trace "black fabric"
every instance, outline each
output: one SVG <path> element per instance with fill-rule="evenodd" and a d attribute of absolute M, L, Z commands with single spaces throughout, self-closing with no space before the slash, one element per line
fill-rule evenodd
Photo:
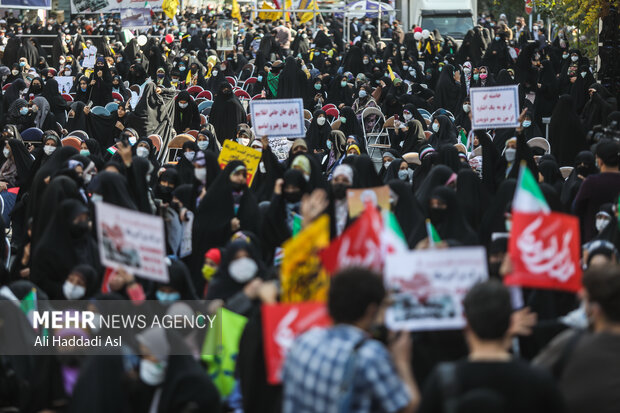
<path fill-rule="evenodd" d="M 222 82 L 219 87 L 217 94 L 214 99 L 209 118 L 209 122 L 214 126 L 216 135 L 219 142 L 222 143 L 227 139 L 234 139 L 236 136 L 236 129 L 238 124 L 247 122 L 247 115 L 238 98 L 232 92 L 229 82 Z M 228 95 L 224 93 L 224 90 L 228 91 Z"/>
<path fill-rule="evenodd" d="M 551 152 L 556 158 L 560 166 L 571 166 L 578 153 L 586 148 L 586 138 L 585 133 L 576 111 L 573 99 L 568 95 L 562 95 L 559 99 L 554 109 L 549 126 L 549 141 L 551 148 Z"/>

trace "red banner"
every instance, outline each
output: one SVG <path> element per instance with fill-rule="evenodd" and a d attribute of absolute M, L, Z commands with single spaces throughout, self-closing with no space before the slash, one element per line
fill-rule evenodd
<path fill-rule="evenodd" d="M 312 327 L 319 327 L 330 326 L 332 322 L 328 315 L 326 305 L 321 303 L 304 302 L 306 303 L 262 305 L 262 316 L 263 334 L 267 379 L 270 384 L 281 384 L 281 372 L 286 354 L 292 345 L 295 338 Z"/>
<path fill-rule="evenodd" d="M 510 285 L 534 288 L 541 288 L 576 292 L 581 289 L 580 240 L 579 220 L 574 216 L 558 213 L 543 214 L 531 213 L 513 213 L 512 218 L 512 226 L 509 247 L 509 251 L 512 262 L 513 272 L 505 278 L 505 284 Z"/>
<path fill-rule="evenodd" d="M 354 266 L 360 266 L 370 268 L 378 271 L 382 271 L 382 256 L 380 235 L 382 230 L 382 221 L 380 213 L 374 207 L 368 207 L 352 225 L 336 239 L 324 250 L 319 254 L 323 263 L 325 269 L 332 274 L 342 268 Z"/>

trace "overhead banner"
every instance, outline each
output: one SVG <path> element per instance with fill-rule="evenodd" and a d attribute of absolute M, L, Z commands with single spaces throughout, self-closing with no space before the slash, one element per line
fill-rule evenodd
<path fill-rule="evenodd" d="M 520 114 L 519 109 L 519 103 L 518 84 L 509 86 L 470 88 L 470 99 L 472 115 L 472 130 L 503 128 L 510 128 L 517 127 L 519 123 L 518 119 Z"/>
<path fill-rule="evenodd" d="M 218 162 L 221 169 L 224 169 L 228 163 L 234 160 L 239 160 L 244 162 L 247 170 L 247 182 L 248 186 L 251 186 L 254 177 L 258 168 L 262 154 L 257 150 L 240 144 L 229 139 L 225 140 L 218 158 Z"/>
<path fill-rule="evenodd" d="M 169 277 L 167 269 L 164 225 L 162 217 L 134 211 L 103 202 L 96 202 L 95 207 L 97 222 L 97 230 L 100 258 L 103 265 L 113 269 L 122 268 L 132 274 L 163 283 L 169 283 Z"/>
<path fill-rule="evenodd" d="M 145 0 L 71 0 L 71 14 L 104 13 L 122 13 L 122 9 L 127 9 L 144 8 L 145 4 Z M 155 11 L 161 11 L 163 0 L 149 0 L 148 3 L 151 8 Z"/>
<path fill-rule="evenodd" d="M 413 331 L 459 329 L 465 326 L 462 302 L 466 294 L 472 286 L 488 278 L 486 252 L 483 247 L 462 247 L 460 248 L 419 250 L 395 254 L 389 257 L 386 262 L 384 276 L 385 285 L 392 298 L 392 303 L 386 312 L 386 324 L 388 329 L 396 331 L 400 330 Z"/>
<path fill-rule="evenodd" d="M 509 248 L 513 272 L 504 278 L 505 284 L 532 288 L 541 288 L 577 292 L 581 289 L 582 269 L 580 263 L 580 236 L 579 221 L 577 217 L 570 215 L 558 213 L 543 214 L 518 212 L 512 214 L 512 224 Z"/>
<path fill-rule="evenodd" d="M 152 23 L 152 19 L 149 8 L 146 8 L 127 8 L 121 10 L 121 17 L 122 27 L 125 29 L 145 29 L 150 27 Z"/>
<path fill-rule="evenodd" d="M 25 9 L 51 9 L 51 0 L 0 0 L 0 8 Z"/>
<path fill-rule="evenodd" d="M 305 137 L 303 109 L 303 99 L 297 99 L 254 100 L 250 102 L 251 119 L 254 132 L 258 138 L 265 136 L 270 138 L 281 137 L 286 137 L 290 138 L 299 137 Z"/>

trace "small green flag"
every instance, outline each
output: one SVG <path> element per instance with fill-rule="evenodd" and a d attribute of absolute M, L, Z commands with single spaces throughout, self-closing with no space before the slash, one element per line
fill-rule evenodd
<path fill-rule="evenodd" d="M 293 222 L 292 233 L 293 237 L 297 235 L 302 229 L 302 226 L 303 220 L 301 215 L 294 213 L 293 214 Z"/>
<path fill-rule="evenodd" d="M 36 288 L 32 288 L 30 292 L 25 296 L 24 296 L 20 302 L 20 307 L 31 323 L 32 321 L 32 314 L 37 308 Z"/>
<path fill-rule="evenodd" d="M 467 148 L 468 139 L 464 129 L 461 129 L 459 133 L 460 140 L 461 144 L 462 144 Z"/>
<path fill-rule="evenodd" d="M 222 397 L 226 397 L 230 395 L 234 388 L 235 384 L 235 379 L 234 375 L 239 348 L 239 343 L 244 329 L 247 322 L 247 318 L 224 308 L 218 310 L 212 327 L 208 331 L 203 346 L 201 358 L 208 364 L 207 371 L 212 380 Z"/>
<path fill-rule="evenodd" d="M 427 234 L 429 239 L 429 243 L 431 247 L 435 246 L 436 243 L 441 242 L 441 239 L 436 229 L 433 225 L 430 219 L 426 219 L 426 224 Z"/>

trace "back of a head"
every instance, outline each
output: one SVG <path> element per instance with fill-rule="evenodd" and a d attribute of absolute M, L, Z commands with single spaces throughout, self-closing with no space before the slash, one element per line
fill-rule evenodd
<path fill-rule="evenodd" d="M 620 322 L 620 266 L 616 265 L 610 265 L 606 266 L 596 266 L 588 270 L 583 277 L 582 282 L 587 294 L 589 302 L 598 304 L 607 319 L 612 322 L 616 323 Z"/>
<path fill-rule="evenodd" d="M 486 340 L 495 340 L 502 339 L 509 329 L 512 311 L 510 296 L 508 289 L 498 281 L 494 280 L 491 280 L 475 285 L 466 295 L 463 303 L 465 316 L 469 326 L 473 332 L 479 339 Z"/>
<path fill-rule="evenodd" d="M 363 318 L 368 308 L 372 304 L 379 306 L 385 297 L 385 290 L 381 276 L 375 272 L 365 268 L 351 267 L 343 270 L 334 275 L 331 279 L 328 300 L 328 309 L 330 317 L 334 320 L 334 323 L 353 323 Z"/>
<path fill-rule="evenodd" d="M 598 144 L 596 148 L 596 156 L 607 166 L 612 167 L 617 167 L 620 163 L 620 145 L 614 140 L 601 140 Z"/>

